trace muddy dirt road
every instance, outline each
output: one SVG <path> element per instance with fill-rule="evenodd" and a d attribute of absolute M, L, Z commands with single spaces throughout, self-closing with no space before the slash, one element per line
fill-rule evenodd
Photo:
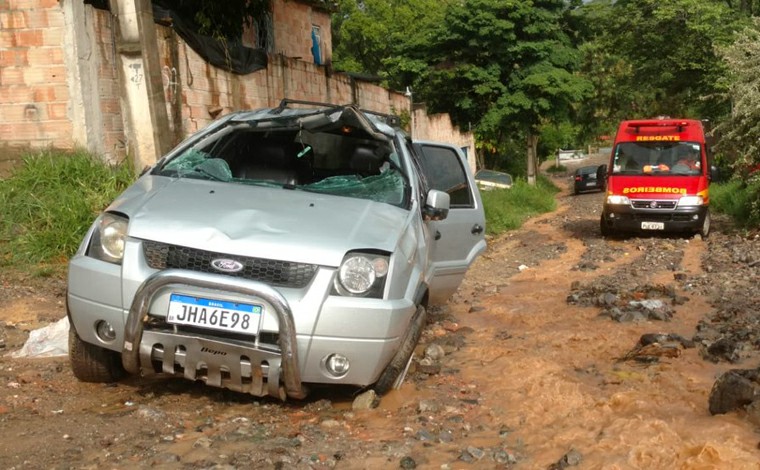
<path fill-rule="evenodd" d="M 759 420 L 742 410 L 712 417 L 707 408 L 710 390 L 719 375 L 729 369 L 757 367 L 758 272 L 760 241 L 756 236 L 734 232 L 718 217 L 711 238 L 652 237 L 603 240 L 597 232 L 601 193 L 571 195 L 567 176 L 560 178 L 559 210 L 530 221 L 520 230 L 491 240 L 487 254 L 478 260 L 455 297 L 444 307 L 433 310 L 418 353 L 434 360 L 415 364 L 402 388 L 386 396 L 375 409 L 353 409 L 354 389 L 315 393 L 302 403 L 262 400 L 179 380 L 131 378 L 114 385 L 79 384 L 70 372 L 66 358 L 14 359 L 8 354 L 21 348 L 29 331 L 63 318 L 63 282 L 55 279 L 46 284 L 0 276 L 0 469 L 160 468 L 175 469 L 322 468 L 367 469 L 383 468 L 646 469 L 760 469 Z M 662 334 L 671 339 L 648 348 L 636 346 L 645 334 Z"/>

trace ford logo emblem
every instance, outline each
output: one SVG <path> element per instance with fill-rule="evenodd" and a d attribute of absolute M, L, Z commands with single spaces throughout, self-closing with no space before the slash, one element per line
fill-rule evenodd
<path fill-rule="evenodd" d="M 239 272 L 245 268 L 243 264 L 235 260 L 229 259 L 215 259 L 211 261 L 211 266 L 215 269 L 222 272 L 229 273 L 235 273 Z"/>
<path fill-rule="evenodd" d="M 654 209 L 658 207 L 658 205 L 657 201 L 651 201 L 650 206 L 650 207 Z"/>

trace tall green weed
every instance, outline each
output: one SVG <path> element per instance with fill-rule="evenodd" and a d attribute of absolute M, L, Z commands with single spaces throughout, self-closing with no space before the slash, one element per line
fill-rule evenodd
<path fill-rule="evenodd" d="M 94 156 L 85 151 L 64 152 L 51 150 L 43 150 L 25 155 L 21 166 L 6 179 L 0 179 L 0 265 L 24 264 L 28 265 L 63 262 L 75 252 L 88 228 L 99 213 L 122 191 L 134 180 L 134 173 L 128 165 L 110 166 L 103 163 Z"/>
<path fill-rule="evenodd" d="M 710 187 L 710 203 L 712 208 L 716 211 L 730 215 L 732 219 L 736 222 L 738 226 L 746 228 L 755 228 L 760 227 L 760 176 L 743 181 L 736 178 L 725 183 L 713 184 Z"/>
<path fill-rule="evenodd" d="M 555 195 L 559 190 L 552 182 L 544 177 L 539 177 L 536 186 L 529 185 L 526 180 L 518 178 L 510 189 L 497 189 L 481 192 L 486 218 L 486 229 L 488 234 L 497 235 L 503 232 L 519 228 L 528 219 L 534 216 L 552 211 L 556 209 Z"/>

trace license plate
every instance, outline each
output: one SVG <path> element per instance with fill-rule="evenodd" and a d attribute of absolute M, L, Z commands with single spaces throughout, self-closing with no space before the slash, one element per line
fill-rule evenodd
<path fill-rule="evenodd" d="M 594 181 L 590 181 L 592 182 L 588 182 L 587 181 L 586 186 L 596 186 L 596 182 Z"/>
<path fill-rule="evenodd" d="M 171 294 L 170 298 L 169 309 L 166 320 L 168 323 L 194 326 L 203 328 L 248 334 L 257 334 L 263 309 L 261 305 L 248 304 L 201 298 L 180 294 Z"/>
<path fill-rule="evenodd" d="M 664 230 L 666 225 L 662 222 L 641 222 L 641 229 L 644 230 Z"/>

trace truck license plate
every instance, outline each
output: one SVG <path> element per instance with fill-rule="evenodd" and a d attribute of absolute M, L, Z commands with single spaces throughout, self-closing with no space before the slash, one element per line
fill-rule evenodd
<path fill-rule="evenodd" d="M 171 324 L 178 324 L 245 334 L 258 334 L 259 323 L 263 310 L 261 305 L 247 304 L 201 298 L 180 294 L 171 294 L 168 313 L 166 321 Z"/>
<path fill-rule="evenodd" d="M 644 230 L 664 230 L 666 225 L 662 222 L 641 222 L 641 229 Z"/>

